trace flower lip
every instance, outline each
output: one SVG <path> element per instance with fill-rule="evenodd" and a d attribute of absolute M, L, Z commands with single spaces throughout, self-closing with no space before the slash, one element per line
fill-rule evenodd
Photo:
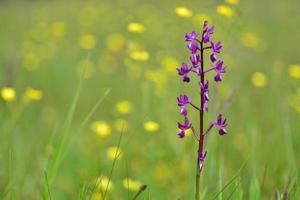
<path fill-rule="evenodd" d="M 188 74 L 191 70 L 191 68 L 189 68 L 187 64 L 183 63 L 182 62 L 182 66 L 179 68 L 177 68 L 178 74 L 178 75 L 183 76 L 183 82 L 189 82 L 190 80 L 191 79 L 187 76 Z"/>
<path fill-rule="evenodd" d="M 222 114 L 218 114 L 217 119 L 218 120 L 210 122 L 210 125 L 213 126 L 217 127 L 219 130 L 219 134 L 222 135 L 226 134 L 227 132 L 225 128 L 227 127 L 227 119 L 222 120 Z"/>

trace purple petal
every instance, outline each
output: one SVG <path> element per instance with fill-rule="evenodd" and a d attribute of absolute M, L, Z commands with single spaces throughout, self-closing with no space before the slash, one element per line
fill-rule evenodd
<path fill-rule="evenodd" d="M 219 131 L 220 136 L 221 135 L 225 135 L 227 133 L 225 128 L 220 128 Z"/>
<path fill-rule="evenodd" d="M 184 138 L 185 136 L 185 131 L 180 131 L 178 134 L 179 138 Z"/>
<path fill-rule="evenodd" d="M 215 81 L 218 82 L 222 81 L 222 75 L 221 74 L 217 74 L 214 78 Z"/>
<path fill-rule="evenodd" d="M 217 59 L 217 57 L 215 53 L 212 53 L 210 56 L 210 60 L 213 62 L 215 62 Z"/>

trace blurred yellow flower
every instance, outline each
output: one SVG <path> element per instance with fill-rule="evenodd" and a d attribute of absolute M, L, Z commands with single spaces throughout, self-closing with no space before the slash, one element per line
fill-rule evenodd
<path fill-rule="evenodd" d="M 148 60 L 150 56 L 148 52 L 144 51 L 133 51 L 130 53 L 130 57 L 134 60 L 139 61 L 146 61 Z"/>
<path fill-rule="evenodd" d="M 106 153 L 107 153 L 107 158 L 111 160 L 113 160 L 117 159 L 117 160 L 122 158 L 122 154 L 123 154 L 120 148 L 118 150 L 118 147 L 114 146 L 113 147 L 109 147 Z"/>
<path fill-rule="evenodd" d="M 102 137 L 106 137 L 110 135 L 112 130 L 111 131 L 111 127 L 109 125 L 106 121 L 103 121 L 99 120 L 101 121 L 96 121 L 91 124 L 91 130 L 99 136 Z"/>
<path fill-rule="evenodd" d="M 14 88 L 10 87 L 3 87 L 1 90 L 1 97 L 2 97 L 4 101 L 9 102 L 13 101 L 13 99 L 14 101 L 16 97 L 16 93 Z"/>
<path fill-rule="evenodd" d="M 145 28 L 143 24 L 135 22 L 128 24 L 128 31 L 135 33 L 143 33 L 145 30 Z"/>
<path fill-rule="evenodd" d="M 241 42 L 245 47 L 254 48 L 258 47 L 260 40 L 256 34 L 251 32 L 246 32 L 242 34 L 241 38 Z"/>
<path fill-rule="evenodd" d="M 125 46 L 125 41 L 124 37 L 120 34 L 111 34 L 113 35 L 109 35 L 107 39 L 107 47 L 109 51 L 114 52 L 118 52 L 122 50 Z"/>
<path fill-rule="evenodd" d="M 160 129 L 160 125 L 156 122 L 152 121 L 148 121 L 144 123 L 144 129 L 149 132 L 155 132 L 159 130 Z"/>
<path fill-rule="evenodd" d="M 95 65 L 92 61 L 88 60 L 82 60 L 78 65 L 77 69 L 77 73 L 79 77 L 83 77 L 85 79 L 89 79 L 94 75 L 95 69 Z"/>
<path fill-rule="evenodd" d="M 134 180 L 130 178 L 125 178 L 123 181 L 123 186 L 127 189 L 134 191 L 138 191 L 142 185 L 139 181 Z"/>
<path fill-rule="evenodd" d="M 226 1 L 228 4 L 237 5 L 239 4 L 239 0 L 226 0 Z"/>
<path fill-rule="evenodd" d="M 126 120 L 120 119 L 116 119 L 118 120 L 115 120 L 114 124 L 114 128 L 119 132 L 124 132 L 128 130 L 128 122 Z"/>
<path fill-rule="evenodd" d="M 56 38 L 62 38 L 64 36 L 65 32 L 65 24 L 62 22 L 56 22 L 51 25 L 51 29 L 52 35 Z"/>
<path fill-rule="evenodd" d="M 160 86 L 164 86 L 166 84 L 168 80 L 166 72 L 165 72 L 162 70 L 146 70 L 145 73 L 145 78 L 152 81 L 157 85 Z"/>
<path fill-rule="evenodd" d="M 292 64 L 294 65 L 290 65 L 288 71 L 289 75 L 293 78 L 296 79 L 300 79 L 300 65 Z"/>
<path fill-rule="evenodd" d="M 256 87 L 262 87 L 266 86 L 268 81 L 266 75 L 260 72 L 255 72 L 252 76 L 252 84 Z"/>
<path fill-rule="evenodd" d="M 102 191 L 102 192 L 106 190 L 106 187 L 108 191 L 112 190 L 114 187 L 112 181 L 110 180 L 109 179 L 107 176 L 101 176 L 97 178 L 94 182 L 96 189 Z"/>
<path fill-rule="evenodd" d="M 26 53 L 23 58 L 23 66 L 24 66 L 26 70 L 30 71 L 34 71 L 38 69 L 40 65 L 41 60 L 40 58 L 35 52 L 31 51 L 27 53 Z"/>
<path fill-rule="evenodd" d="M 232 17 L 234 12 L 233 11 L 231 8 L 225 5 L 219 5 L 218 7 L 217 5 L 217 10 L 218 14 L 222 15 L 226 17 Z"/>
<path fill-rule="evenodd" d="M 121 101 L 116 104 L 116 108 L 117 112 L 118 112 L 122 114 L 127 114 L 131 112 L 132 110 L 132 103 L 126 100 L 123 100 Z"/>
<path fill-rule="evenodd" d="M 91 49 L 95 47 L 96 43 L 96 39 L 94 35 L 90 34 L 84 34 L 86 35 L 82 35 L 79 41 L 79 44 L 82 49 Z"/>
<path fill-rule="evenodd" d="M 167 71 L 172 73 L 176 72 L 176 68 L 179 66 L 179 62 L 174 58 L 169 56 L 164 58 L 163 57 L 162 63 L 162 67 Z"/>
<path fill-rule="evenodd" d="M 176 7 L 175 10 L 176 15 L 180 17 L 187 18 L 192 16 L 193 15 L 192 11 L 185 7 Z"/>
<path fill-rule="evenodd" d="M 28 88 L 25 92 L 25 96 L 26 100 L 37 101 L 41 100 L 43 97 L 43 92 L 40 90 L 35 89 L 31 88 Z"/>
<path fill-rule="evenodd" d="M 190 128 L 185 131 L 185 135 L 188 136 L 192 134 L 192 129 Z M 178 129 L 178 133 L 182 130 Z"/>
<path fill-rule="evenodd" d="M 100 192 L 97 192 L 93 193 L 93 194 L 91 198 L 91 200 L 104 200 L 103 196 L 101 195 L 104 195 Z"/>

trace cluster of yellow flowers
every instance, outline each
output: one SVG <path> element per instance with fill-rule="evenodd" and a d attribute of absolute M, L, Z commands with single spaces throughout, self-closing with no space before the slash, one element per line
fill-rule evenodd
<path fill-rule="evenodd" d="M 96 186 L 95 187 L 96 190 L 92 196 L 91 200 L 104 200 L 104 198 L 103 196 L 105 191 L 107 190 L 107 192 L 111 191 L 114 189 L 114 185 L 110 179 L 106 176 L 100 176 L 91 183 Z M 135 180 L 131 178 L 124 178 L 122 182 L 123 187 L 129 190 L 134 191 L 138 191 L 142 185 L 143 184 L 139 181 Z"/>
<path fill-rule="evenodd" d="M 23 100 L 26 102 L 33 101 L 38 101 L 42 99 L 43 95 L 42 91 L 40 90 L 35 89 L 31 88 L 27 88 L 23 96 Z M 1 96 L 3 100 L 7 102 L 11 102 L 15 100 L 17 95 L 16 94 L 16 90 L 12 87 L 2 87 L 1 90 Z"/>

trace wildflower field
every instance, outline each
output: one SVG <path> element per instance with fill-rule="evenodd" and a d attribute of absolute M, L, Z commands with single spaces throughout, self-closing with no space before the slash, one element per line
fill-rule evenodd
<path fill-rule="evenodd" d="M 160 200 L 171 199 L 190 200 L 195 199 L 195 180 L 199 161 L 201 173 L 200 199 L 251 199 L 300 199 L 299 183 L 300 163 L 300 52 L 299 48 L 300 36 L 299 0 L 274 0 L 270 2 L 259 0 L 197 0 L 181 1 L 177 0 L 149 1 L 128 0 L 26 1 L 4 1 L 0 2 L 0 199 L 73 199 L 112 200 L 133 199 Z M 201 34 L 202 30 L 208 32 L 205 21 L 214 26 L 214 42 L 221 41 L 223 45 L 211 43 L 214 53 L 220 53 L 216 57 L 224 62 L 225 68 L 210 54 L 204 54 L 205 68 L 220 64 L 220 69 L 207 76 L 209 80 L 209 111 L 203 116 L 204 126 L 212 126 L 200 155 L 197 138 L 193 133 L 194 126 L 199 132 L 199 114 L 185 107 L 191 100 L 199 98 L 199 87 L 208 98 L 208 83 L 200 83 L 196 76 L 186 76 L 184 62 L 190 65 L 189 57 L 193 51 L 194 31 Z M 187 124 L 178 127 L 177 123 L 187 119 L 187 111 L 189 122 L 193 124 L 193 128 Z M 222 121 L 220 113 L 225 113 L 227 121 Z M 199 64 L 200 57 L 190 58 L 192 64 L 195 58 Z M 196 99 L 194 107 L 200 106 Z M 202 112 L 206 107 L 201 103 Z"/>

